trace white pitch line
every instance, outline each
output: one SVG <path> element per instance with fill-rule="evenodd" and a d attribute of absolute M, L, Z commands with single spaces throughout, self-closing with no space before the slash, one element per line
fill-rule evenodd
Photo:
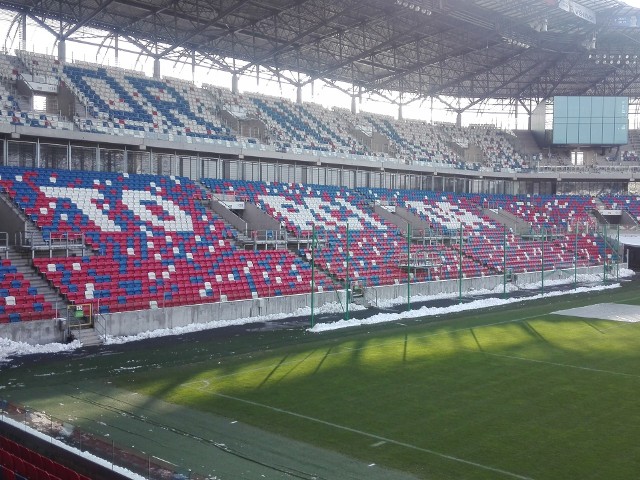
<path fill-rule="evenodd" d="M 236 401 L 263 408 L 328 426 L 334 428 L 365 436 L 380 441 L 389 443 L 447 459 L 456 462 L 461 463 L 521 480 L 533 480 L 532 478 L 497 468 L 489 466 L 443 453 L 433 450 L 416 446 L 411 444 L 395 440 L 375 434 L 316 418 L 264 404 L 220 393 L 209 391 L 209 394 Z"/>
<path fill-rule="evenodd" d="M 472 349 L 460 349 L 470 352 L 474 352 L 486 355 L 534 363 L 544 364 L 554 366 L 577 369 L 594 372 L 634 378 L 640 378 L 640 375 L 601 369 L 586 367 L 578 365 L 566 364 L 522 357 L 514 356 L 503 354 L 494 353 Z"/>

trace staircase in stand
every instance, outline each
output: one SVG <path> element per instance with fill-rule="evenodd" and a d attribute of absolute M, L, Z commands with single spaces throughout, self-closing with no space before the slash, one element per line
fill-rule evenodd
<path fill-rule="evenodd" d="M 17 251 L 14 247 L 10 247 L 7 252 L 7 257 L 11 262 L 29 283 L 31 287 L 35 287 L 39 293 L 43 295 L 45 300 L 51 304 L 58 312 L 59 317 L 65 315 L 67 303 L 63 297 L 42 277 L 38 273 L 32 264 L 32 261 L 26 252 Z"/>
<path fill-rule="evenodd" d="M 73 329 L 72 332 L 75 339 L 80 341 L 84 347 L 102 345 L 103 341 L 96 331 L 93 327 L 85 327 L 77 329 Z"/>

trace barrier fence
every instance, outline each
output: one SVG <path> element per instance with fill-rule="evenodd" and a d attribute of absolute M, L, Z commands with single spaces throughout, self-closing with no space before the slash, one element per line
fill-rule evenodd
<path fill-rule="evenodd" d="M 37 431 L 53 440 L 57 440 L 84 453 L 90 454 L 103 459 L 113 470 L 116 466 L 124 468 L 149 480 L 211 480 L 216 477 L 201 474 L 180 467 L 147 453 L 131 448 L 118 445 L 112 440 L 89 433 L 66 421 L 28 407 L 13 404 L 5 400 L 0 400 L 0 415 L 3 422 L 8 419 Z"/>

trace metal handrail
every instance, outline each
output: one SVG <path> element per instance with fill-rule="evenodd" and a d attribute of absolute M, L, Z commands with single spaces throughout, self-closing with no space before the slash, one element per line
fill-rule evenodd
<path fill-rule="evenodd" d="M 94 330 L 98 336 L 102 337 L 103 341 L 106 337 L 107 333 L 107 320 L 101 312 L 97 311 L 93 315 Z M 99 303 L 97 309 L 99 311 Z"/>

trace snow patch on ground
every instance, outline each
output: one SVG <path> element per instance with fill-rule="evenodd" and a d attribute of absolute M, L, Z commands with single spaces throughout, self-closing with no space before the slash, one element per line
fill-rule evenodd
<path fill-rule="evenodd" d="M 24 342 L 17 342 L 4 338 L 0 338 L 0 362 L 5 362 L 9 356 L 17 356 L 31 354 L 55 353 L 75 350 L 83 345 L 77 340 L 67 344 L 57 343 L 53 343 L 42 345 L 31 345 Z"/>

